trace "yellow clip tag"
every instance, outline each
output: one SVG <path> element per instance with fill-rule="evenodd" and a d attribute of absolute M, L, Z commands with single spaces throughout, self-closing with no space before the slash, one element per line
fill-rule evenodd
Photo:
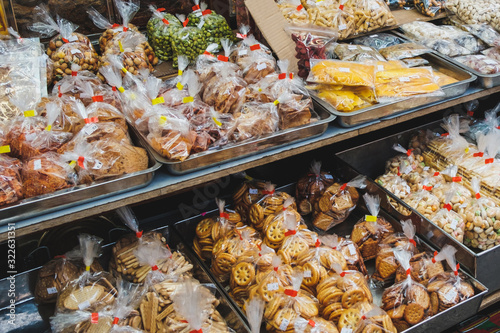
<path fill-rule="evenodd" d="M 90 266 L 86 266 L 86 271 L 90 271 Z"/>
<path fill-rule="evenodd" d="M 278 99 L 277 101 L 276 99 L 273 103 L 274 105 L 278 105 L 279 103 Z"/>
<path fill-rule="evenodd" d="M 44 129 L 47 131 L 51 131 L 51 127 L 52 129 L 51 125 L 49 125 Z"/>
<path fill-rule="evenodd" d="M 253 179 L 254 178 L 248 175 L 244 175 L 246 176 L 244 178 L 249 181 L 252 181 Z"/>
<path fill-rule="evenodd" d="M 164 125 L 167 121 L 167 117 L 165 116 L 160 116 L 159 124 L 162 125 Z"/>
<path fill-rule="evenodd" d="M 258 91 L 261 92 L 262 92 L 262 90 L 259 86 Z"/>
<path fill-rule="evenodd" d="M 123 66 L 121 70 L 125 73 L 126 73 L 129 71 L 125 68 Z"/>
<path fill-rule="evenodd" d="M 0 154 L 6 153 L 10 153 L 11 152 L 10 145 L 3 145 L 5 146 L 0 146 Z"/>
<path fill-rule="evenodd" d="M 74 160 L 70 162 L 69 165 L 70 167 L 74 168 L 76 165 L 76 160 L 75 162 Z"/>
<path fill-rule="evenodd" d="M 155 105 L 165 103 L 164 98 L 165 97 L 161 96 L 152 100 L 152 105 Z"/>
<path fill-rule="evenodd" d="M 35 110 L 28 110 L 23 112 L 25 118 L 26 117 L 32 117 L 36 115 L 36 114 Z"/>
<path fill-rule="evenodd" d="M 121 41 L 118 41 L 120 52 L 122 52 L 123 54 L 124 51 Z"/>
<path fill-rule="evenodd" d="M 365 221 L 370 222 L 375 222 L 377 221 L 377 217 L 375 216 L 370 215 L 366 215 L 365 217 Z"/>
<path fill-rule="evenodd" d="M 118 91 L 122 93 L 126 90 L 122 87 L 119 87 L 118 90 Z"/>
<path fill-rule="evenodd" d="M 222 124 L 216 117 L 212 117 L 213 120 L 217 126 L 221 127 L 222 125 Z"/>
<path fill-rule="evenodd" d="M 180 70 L 179 68 L 178 72 L 178 76 L 182 76 L 183 74 L 183 70 Z"/>
<path fill-rule="evenodd" d="M 184 97 L 182 101 L 184 103 L 189 103 L 194 101 L 194 98 L 191 96 L 187 97 Z"/>
<path fill-rule="evenodd" d="M 468 146 L 465 150 L 466 154 L 467 153 L 469 152 L 469 148 Z"/>
<path fill-rule="evenodd" d="M 178 90 L 182 90 L 184 87 L 185 86 L 180 83 L 182 82 L 178 82 L 176 86 L 178 89 Z"/>

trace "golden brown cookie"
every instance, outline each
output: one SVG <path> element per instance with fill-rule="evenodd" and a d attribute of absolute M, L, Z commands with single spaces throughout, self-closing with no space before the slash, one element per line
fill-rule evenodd
<path fill-rule="evenodd" d="M 420 305 L 416 303 L 411 303 L 406 306 L 404 313 L 404 317 L 406 322 L 411 325 L 415 325 L 417 324 L 423 319 L 424 315 L 424 308 Z"/>

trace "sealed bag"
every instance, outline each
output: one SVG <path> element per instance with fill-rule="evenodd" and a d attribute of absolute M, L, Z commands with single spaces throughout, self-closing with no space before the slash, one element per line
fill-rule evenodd
<path fill-rule="evenodd" d="M 414 7 L 421 13 L 425 15 L 430 17 L 434 17 L 444 11 L 445 4 L 445 0 L 414 0 Z"/>
<path fill-rule="evenodd" d="M 403 41 L 398 37 L 391 34 L 385 33 L 377 33 L 379 34 L 374 34 L 367 36 L 355 38 L 352 42 L 357 45 L 362 45 L 370 47 L 378 51 L 378 50 L 403 43 Z"/>
<path fill-rule="evenodd" d="M 147 30 L 148 38 L 158 58 L 164 61 L 167 61 L 173 58 L 174 54 L 172 43 L 173 37 L 176 32 L 182 28 L 182 25 L 175 15 L 165 12 L 163 8 L 157 8 L 151 4 L 149 8 L 152 13 L 152 16 L 147 24 Z"/>
<path fill-rule="evenodd" d="M 355 34 L 361 34 L 382 28 L 392 26 L 397 24 L 396 19 L 384 1 L 378 0 L 364 0 L 360 1 L 356 1 L 354 5 L 355 10 L 354 14 L 355 30 Z"/>
<path fill-rule="evenodd" d="M 361 272 L 365 277 L 368 273 L 362 256 L 356 243 L 354 243 L 351 239 L 340 237 L 335 234 L 331 235 L 327 235 L 320 237 L 321 243 L 333 249 L 341 252 L 345 259 L 347 264 L 348 270 L 355 270 Z"/>
<path fill-rule="evenodd" d="M 21 162 L 17 159 L 6 156 L 4 152 L 0 156 L 0 202 L 0 206 L 12 203 L 22 199 L 23 197 L 23 188 L 20 171 L 22 166 Z M 2 149 L 6 150 L 10 150 L 10 147 L 7 145 L 2 145 Z"/>
<path fill-rule="evenodd" d="M 361 64 L 353 62 L 347 62 L 332 60 L 313 60 L 311 63 L 311 72 L 307 80 L 307 81 L 319 83 L 352 86 L 365 86 L 374 87 L 374 66 L 370 65 Z"/>
<path fill-rule="evenodd" d="M 174 67 L 177 67 L 177 55 L 183 55 L 187 56 L 191 63 L 196 60 L 197 56 L 203 53 L 207 47 L 209 43 L 205 36 L 203 30 L 197 26 L 188 26 L 189 20 L 183 15 L 179 15 L 178 18 L 182 23 L 183 27 L 174 34 L 173 37 L 172 45 L 175 52 L 174 59 Z M 200 25 L 205 23 L 204 22 L 200 22 Z"/>
<path fill-rule="evenodd" d="M 296 186 L 296 196 L 298 203 L 298 209 L 301 214 L 304 215 L 311 213 L 324 192 L 334 182 L 333 177 L 329 172 L 321 171 L 321 162 L 315 161 L 311 163 L 310 172 L 299 179 Z"/>
<path fill-rule="evenodd" d="M 371 60 L 378 61 L 385 61 L 384 57 L 375 50 L 368 46 L 360 45 L 355 45 L 339 43 L 335 48 L 334 51 L 337 56 L 340 60 L 345 61 L 363 62 Z"/>

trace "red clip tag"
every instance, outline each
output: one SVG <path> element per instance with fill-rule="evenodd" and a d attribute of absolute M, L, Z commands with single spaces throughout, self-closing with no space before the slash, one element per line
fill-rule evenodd
<path fill-rule="evenodd" d="M 293 77 L 293 73 L 289 73 L 289 77 L 292 81 Z"/>
<path fill-rule="evenodd" d="M 124 26 L 123 29 L 124 32 L 127 32 L 129 28 Z"/>
<path fill-rule="evenodd" d="M 304 8 L 302 4 L 301 4 L 296 7 L 297 11 L 299 11 L 303 9 Z"/>
<path fill-rule="evenodd" d="M 119 27 L 120 25 L 116 23 L 115 22 L 112 26 L 113 29 Z"/>
<path fill-rule="evenodd" d="M 474 115 L 474 111 L 467 111 L 467 115 L 471 117 L 475 116 Z"/>
<path fill-rule="evenodd" d="M 315 243 L 315 247 L 317 247 L 318 248 L 321 244 L 321 242 L 318 238 Z"/>
<path fill-rule="evenodd" d="M 495 127 L 498 129 L 500 129 L 500 126 Z"/>
<path fill-rule="evenodd" d="M 366 320 L 366 316 L 364 314 L 361 318 L 362 320 Z"/>
<path fill-rule="evenodd" d="M 400 167 L 397 167 L 397 175 L 400 176 L 401 176 L 400 169 Z"/>
<path fill-rule="evenodd" d="M 280 267 L 275 267 L 273 268 L 275 272 L 278 272 L 278 268 Z"/>
<path fill-rule="evenodd" d="M 409 239 L 410 243 L 415 247 L 417 247 L 416 241 L 413 239 Z"/>
<path fill-rule="evenodd" d="M 218 55 L 217 58 L 219 61 L 228 62 L 228 57 L 222 55 Z"/>
<path fill-rule="evenodd" d="M 245 34 L 237 33 L 236 36 L 237 38 L 242 39 L 246 39 L 247 37 L 247 35 Z"/>
<path fill-rule="evenodd" d="M 111 88 L 113 89 L 111 90 L 116 92 L 117 90 L 116 86 L 114 86 Z"/>
<path fill-rule="evenodd" d="M 63 258 L 63 259 L 67 257 L 64 255 L 58 255 L 53 257 L 55 258 L 53 259 L 62 258 Z"/>
<path fill-rule="evenodd" d="M 62 38 L 62 41 L 66 43 L 69 43 L 69 40 L 65 38 Z"/>
<path fill-rule="evenodd" d="M 431 186 L 430 186 L 423 185 L 423 189 L 429 191 L 430 191 L 434 188 Z"/>
<path fill-rule="evenodd" d="M 494 158 L 488 158 L 490 159 L 485 159 L 485 164 L 490 164 L 494 162 Z"/>
<path fill-rule="evenodd" d="M 310 327 L 315 327 L 316 323 L 312 320 L 311 319 L 308 321 L 308 325 L 312 326 Z"/>
<path fill-rule="evenodd" d="M 207 10 L 202 11 L 202 15 L 204 16 L 212 14 L 212 11 L 209 9 L 205 9 Z"/>
<path fill-rule="evenodd" d="M 91 322 L 92 324 L 96 324 L 98 323 L 98 319 L 99 317 L 98 313 L 92 313 L 91 316 Z"/>
<path fill-rule="evenodd" d="M 265 195 L 271 195 L 275 193 L 275 190 L 269 191 L 265 190 L 261 192 Z"/>
<path fill-rule="evenodd" d="M 95 123 L 99 122 L 99 120 L 97 116 L 95 117 L 85 118 L 84 120 L 86 124 Z"/>
<path fill-rule="evenodd" d="M 203 333 L 202 329 L 197 329 L 199 330 L 193 330 L 189 332 L 191 333 Z"/>
<path fill-rule="evenodd" d="M 287 230 L 285 233 L 286 238 L 288 236 L 295 235 L 297 231 L 295 230 Z"/>
<path fill-rule="evenodd" d="M 189 21 L 188 17 L 183 23 L 183 27 L 186 27 Z"/>
<path fill-rule="evenodd" d="M 435 263 L 436 263 L 436 261 L 435 257 L 437 256 L 438 252 L 436 251 L 435 250 L 433 255 L 432 262 Z"/>
<path fill-rule="evenodd" d="M 85 168 L 84 163 L 84 158 L 85 157 L 82 156 L 78 157 L 78 161 L 77 159 L 78 165 L 79 167 L 84 169 Z"/>
<path fill-rule="evenodd" d="M 119 318 L 118 317 L 114 317 L 114 319 L 112 325 L 117 325 L 119 321 Z"/>
<path fill-rule="evenodd" d="M 220 218 L 224 218 L 228 219 L 229 218 L 229 214 L 225 212 L 221 212 L 223 213 L 220 213 Z"/>
<path fill-rule="evenodd" d="M 280 80 L 286 79 L 286 73 L 283 73 L 279 74 L 278 79 L 279 77 L 279 81 Z"/>
<path fill-rule="evenodd" d="M 78 73 L 77 71 L 72 71 L 71 74 L 72 77 L 76 77 Z"/>
<path fill-rule="evenodd" d="M 207 51 L 204 51 L 203 55 L 205 55 L 209 56 L 214 57 L 214 55 Z"/>
<path fill-rule="evenodd" d="M 477 152 L 479 153 L 475 153 L 474 152 L 473 157 L 483 157 L 484 155 L 484 153 L 482 152 Z"/>
<path fill-rule="evenodd" d="M 340 187 L 340 191 L 344 191 L 346 189 L 347 185 L 347 183 L 345 183 Z"/>
<path fill-rule="evenodd" d="M 259 50 L 261 49 L 260 44 L 255 44 L 251 46 L 250 45 L 250 50 L 252 51 Z"/>
<path fill-rule="evenodd" d="M 137 238 L 141 238 L 143 234 L 143 231 L 138 231 L 137 233 L 136 231 L 136 236 Z"/>
<path fill-rule="evenodd" d="M 165 8 L 158 8 L 157 10 L 158 12 L 162 12 L 165 11 Z"/>
<path fill-rule="evenodd" d="M 440 175 L 440 172 L 435 172 L 434 175 L 434 177 L 436 177 Z"/>
<path fill-rule="evenodd" d="M 340 6 L 339 4 L 339 9 L 342 10 L 344 9 L 344 5 L 342 3 Z"/>
<path fill-rule="evenodd" d="M 408 149 L 410 150 L 407 150 L 406 154 L 408 155 L 406 156 L 411 156 L 413 149 Z"/>
<path fill-rule="evenodd" d="M 440 135 L 442 136 L 440 137 L 445 137 L 449 136 L 449 133 L 444 133 Z"/>
<path fill-rule="evenodd" d="M 156 265 L 155 265 L 151 267 L 152 271 L 154 271 L 158 270 L 158 266 Z"/>
<path fill-rule="evenodd" d="M 453 210 L 452 209 L 452 207 L 450 203 L 448 203 L 444 205 L 443 208 L 445 208 L 449 211 Z"/>
<path fill-rule="evenodd" d="M 476 199 L 480 199 L 481 198 L 481 194 L 480 193 L 476 193 L 475 195 Z"/>
<path fill-rule="evenodd" d="M 298 293 L 299 292 L 291 289 L 285 289 L 284 293 L 286 293 L 284 294 L 292 297 L 296 297 Z"/>
<path fill-rule="evenodd" d="M 58 86 L 58 90 L 59 94 L 58 92 L 58 97 L 61 98 L 63 94 L 61 92 L 61 86 Z"/>
<path fill-rule="evenodd" d="M 192 7 L 192 10 L 195 11 L 200 10 L 200 6 L 198 5 L 196 5 Z"/>
<path fill-rule="evenodd" d="M 169 25 L 169 21 L 167 19 L 163 18 L 162 21 L 164 24 Z"/>
<path fill-rule="evenodd" d="M 456 269 L 454 272 L 455 276 L 458 276 L 458 271 L 460 267 L 460 264 L 458 263 L 457 262 Z"/>
<path fill-rule="evenodd" d="M 462 181 L 462 177 L 458 176 L 456 177 L 452 177 L 452 182 L 460 182 Z"/>
<path fill-rule="evenodd" d="M 346 274 L 346 272 L 341 272 L 339 275 L 342 277 L 344 277 Z"/>
<path fill-rule="evenodd" d="M 93 102 L 103 102 L 103 96 L 101 95 L 97 95 L 99 96 L 93 96 L 92 98 Z"/>
<path fill-rule="evenodd" d="M 411 273 L 411 268 L 408 268 L 406 271 L 406 275 L 409 276 Z"/>

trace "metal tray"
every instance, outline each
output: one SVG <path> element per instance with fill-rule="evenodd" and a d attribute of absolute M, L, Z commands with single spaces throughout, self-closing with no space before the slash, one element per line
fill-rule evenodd
<path fill-rule="evenodd" d="M 17 202 L 4 206 L 0 207 L 0 225 L 2 225 L 58 210 L 78 205 L 95 200 L 101 197 L 113 195 L 129 191 L 147 186 L 153 180 L 154 172 L 162 166 L 155 159 L 153 155 L 146 149 L 148 153 L 148 168 L 137 172 L 95 182 L 89 185 L 78 185 L 74 187 L 57 191 L 52 193 L 21 200 Z M 129 132 L 135 145 L 144 148 L 146 148 L 132 131 Z"/>
<path fill-rule="evenodd" d="M 500 266 L 495 263 L 500 255 L 500 246 L 496 246 L 490 249 L 483 251 L 472 249 L 457 241 L 443 230 L 381 186 L 373 182 L 374 186 L 378 187 L 378 191 L 383 199 L 382 206 L 392 215 L 399 219 L 406 219 L 410 218 L 417 227 L 417 233 L 424 239 L 439 248 L 448 243 L 457 249 L 456 257 L 463 267 L 488 288 L 492 293 L 500 288 Z M 428 129 L 444 131 L 440 127 L 441 120 L 410 130 L 399 133 L 376 141 L 343 151 L 338 153 L 339 162 L 345 163 L 345 168 L 350 168 L 357 173 L 365 175 L 374 180 L 385 172 L 385 163 L 388 159 L 399 154 L 392 149 L 393 144 L 399 143 L 405 147 L 408 143 L 411 135 L 420 129 L 424 130 Z M 391 206 L 388 200 L 387 196 L 412 212 L 410 216 L 404 216 Z"/>
<path fill-rule="evenodd" d="M 473 69 L 467 66 L 466 66 L 450 57 L 433 50 L 432 53 L 442 58 L 448 62 L 458 67 L 471 73 L 476 76 L 478 81 L 482 87 L 488 89 L 500 85 L 500 73 L 494 74 L 484 74 Z M 403 33 L 396 30 L 391 31 L 396 35 L 401 38 L 410 41 L 414 41 Z"/>
<path fill-rule="evenodd" d="M 410 333 L 425 332 L 432 328 L 431 332 L 437 332 L 442 331 L 455 325 L 474 314 L 478 312 L 480 306 L 483 298 L 488 292 L 487 288 L 468 274 L 463 271 L 461 272 L 465 274 L 470 278 L 476 292 L 475 296 L 435 316 L 431 317 L 403 332 Z M 368 213 L 366 209 L 363 205 L 359 204 L 356 208 L 350 215 L 347 220 L 327 232 L 329 233 L 336 233 L 339 235 L 350 235 L 354 224 Z M 181 236 L 186 244 L 192 246 L 192 242 L 194 238 L 196 225 L 204 217 L 198 216 L 179 221 L 174 225 L 175 229 Z M 379 213 L 396 228 L 394 230 L 402 230 L 398 221 L 385 212 Z M 381 304 L 382 289 L 372 289 L 374 300 L 377 305 Z M 289 184 L 289 185 L 278 188 L 279 191 L 285 191 L 289 193 L 294 193 L 295 188 L 295 184 Z M 208 212 L 203 216 L 218 215 L 218 208 Z M 342 163 L 337 164 L 338 170 L 329 170 L 336 175 L 335 171 L 340 171 L 342 175 L 344 172 L 340 170 L 344 167 Z M 371 260 L 366 263 L 368 269 L 374 270 L 374 260 Z M 209 272 L 208 263 L 204 262 L 198 258 L 207 271 Z M 427 247 L 433 251 L 437 249 L 423 242 L 422 243 Z M 230 286 L 225 286 L 225 290 L 229 290 Z M 371 187 L 367 187 L 369 192 Z M 311 229 L 313 227 L 306 221 L 310 226 Z M 241 315 L 246 318 L 244 314 Z"/>
<path fill-rule="evenodd" d="M 234 144 L 229 144 L 217 149 L 210 149 L 206 151 L 192 155 L 182 162 L 169 160 L 159 154 L 147 143 L 144 144 L 150 153 L 159 163 L 164 164 L 171 173 L 179 175 L 191 172 L 216 165 L 222 162 L 227 162 L 259 153 L 264 152 L 279 146 L 321 135 L 326 131 L 328 124 L 334 120 L 335 116 L 313 100 L 314 108 L 319 118 L 318 120 L 309 124 L 276 132 L 256 139 Z M 145 141 L 142 135 L 141 138 Z"/>
<path fill-rule="evenodd" d="M 340 126 L 345 127 L 350 127 L 396 114 L 407 110 L 438 101 L 443 99 L 455 97 L 461 95 L 466 91 L 470 84 L 476 80 L 476 76 L 471 74 L 458 65 L 448 62 L 434 54 L 428 54 L 420 56 L 430 61 L 430 66 L 458 80 L 458 82 L 441 87 L 446 95 L 442 97 L 417 97 L 405 98 L 394 102 L 378 104 L 347 113 L 338 111 L 327 102 L 317 98 L 318 102 L 324 106 L 328 111 L 337 116 L 337 121 Z"/>
<path fill-rule="evenodd" d="M 53 315 L 54 309 L 54 304 L 37 305 L 34 300 L 34 291 L 40 267 L 35 269 L 15 275 L 16 289 L 16 302 L 15 310 L 16 318 L 14 326 L 9 326 L 9 332 L 50 332 L 50 323 L 49 318 Z M 215 296 L 221 301 L 217 309 L 232 329 L 236 332 L 241 332 L 250 333 L 250 330 L 231 301 L 230 302 L 225 293 L 221 290 L 216 282 L 200 262 L 192 250 L 183 244 L 178 234 L 174 232 L 172 227 L 167 226 L 156 230 L 162 233 L 168 241 L 169 246 L 173 249 L 176 248 L 184 254 L 193 265 L 193 273 L 195 278 L 215 292 Z M 0 318 L 5 318 L 0 321 L 1 324 L 7 325 L 10 299 L 7 297 L 9 288 L 9 280 L 5 279 L 0 280 L 0 291 L 4 296 L 0 301 Z M 100 259 L 105 269 L 109 260 L 114 243 L 106 245 L 103 249 L 103 254 Z M 115 235 L 126 233 L 131 231 L 119 230 Z"/>

